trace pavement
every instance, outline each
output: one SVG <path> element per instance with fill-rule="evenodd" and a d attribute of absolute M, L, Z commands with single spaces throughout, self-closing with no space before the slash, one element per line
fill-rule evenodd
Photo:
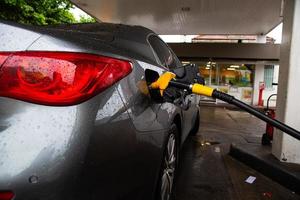
<path fill-rule="evenodd" d="M 259 145 L 262 133 L 265 131 L 265 123 L 247 113 L 234 109 L 218 107 L 205 106 L 201 106 L 200 111 L 200 128 L 198 133 L 194 136 L 188 137 L 182 149 L 180 166 L 177 179 L 176 190 L 176 200 L 204 200 L 208 199 L 217 200 L 253 200 L 257 199 L 292 200 L 300 199 L 299 195 L 267 177 L 255 170 L 240 162 L 228 154 L 230 149 L 231 144 L 243 146 L 243 145 L 252 144 Z M 250 175 L 256 178 L 252 184 L 244 182 Z"/>

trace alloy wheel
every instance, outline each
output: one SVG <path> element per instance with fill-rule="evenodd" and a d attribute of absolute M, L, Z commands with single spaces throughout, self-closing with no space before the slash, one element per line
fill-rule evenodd
<path fill-rule="evenodd" d="M 174 134 L 170 134 L 168 140 L 167 147 L 166 145 L 166 150 L 164 158 L 163 171 L 161 179 L 161 200 L 168 200 L 171 198 L 175 175 L 176 164 L 177 154 L 176 143 L 176 139 Z"/>

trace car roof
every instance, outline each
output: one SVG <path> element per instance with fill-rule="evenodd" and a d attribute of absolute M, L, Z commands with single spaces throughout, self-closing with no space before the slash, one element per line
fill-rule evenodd
<path fill-rule="evenodd" d="M 155 34 L 153 31 L 145 27 L 140 26 L 126 25 L 122 24 L 106 23 L 83 23 L 79 24 L 67 24 L 57 25 L 43 26 L 48 29 L 53 29 L 70 31 L 76 31 L 93 33 L 97 33 L 104 32 L 114 34 L 115 37 L 124 37 L 129 38 L 133 41 L 137 41 L 141 42 L 145 40 L 149 34 Z"/>
<path fill-rule="evenodd" d="M 106 44 L 113 48 L 117 49 L 120 54 L 136 59 L 148 62 L 152 64 L 157 64 L 157 61 L 150 46 L 148 42 L 148 36 L 155 33 L 151 30 L 147 28 L 140 26 L 136 26 L 120 24 L 106 23 L 91 23 L 69 24 L 39 26 L 19 24 L 14 22 L 0 21 L 0 22 L 25 29 L 40 33 L 44 35 L 49 35 L 55 37 L 63 37 L 63 40 L 71 39 L 72 42 L 78 42 L 84 38 L 86 42 L 86 40 L 95 41 L 99 43 Z M 95 43 L 95 48 L 101 47 Z"/>

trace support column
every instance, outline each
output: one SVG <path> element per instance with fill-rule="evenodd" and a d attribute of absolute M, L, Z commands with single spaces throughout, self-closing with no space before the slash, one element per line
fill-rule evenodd
<path fill-rule="evenodd" d="M 255 67 L 254 81 L 253 92 L 253 105 L 258 105 L 259 88 L 259 83 L 263 81 L 264 81 L 264 64 L 257 64 Z"/>
<path fill-rule="evenodd" d="M 283 38 L 281 46 L 280 64 L 279 73 L 279 81 L 277 103 L 277 118 L 295 129 L 300 130 L 300 55 L 300 4 L 300 0 L 289 0 L 285 1 L 283 25 Z M 274 135 L 274 139 L 272 149 L 272 153 L 280 160 L 284 162 L 295 163 L 300 164 L 300 141 L 297 140 L 288 135 L 276 130 Z"/>

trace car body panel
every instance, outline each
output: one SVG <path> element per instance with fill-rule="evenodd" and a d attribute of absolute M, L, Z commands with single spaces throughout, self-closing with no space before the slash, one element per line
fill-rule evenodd
<path fill-rule="evenodd" d="M 30 30 L 21 28 L 7 24 L 3 23 L 2 24 L 0 20 L 0 47 L 1 51 L 19 51 L 26 50 L 28 46 L 29 46 L 36 40 L 41 36 L 41 34 Z"/>
<path fill-rule="evenodd" d="M 189 132 L 196 110 L 192 109 L 184 114 L 181 108 L 171 103 L 155 103 L 148 94 L 144 71 L 149 68 L 160 73 L 169 70 L 159 64 L 147 40 L 147 36 L 154 33 L 146 28 L 120 25 L 105 24 L 83 25 L 71 25 L 52 27 L 36 27 L 20 25 L 8 22 L 0 22 L 0 35 L 9 38 L 5 41 L 0 40 L 0 51 L 62 51 L 91 53 L 130 61 L 133 65 L 133 72 L 104 91 L 83 103 L 76 105 L 63 107 L 39 105 L 9 98 L 0 97 L 0 190 L 12 190 L 16 195 L 15 200 L 28 200 L 45 199 L 49 200 L 72 199 L 154 199 L 155 191 L 162 159 L 163 147 L 169 128 L 177 117 L 177 124 L 182 134 L 182 143 Z M 188 125 L 181 126 L 185 121 Z M 23 36 L 27 37 L 22 41 Z"/>

